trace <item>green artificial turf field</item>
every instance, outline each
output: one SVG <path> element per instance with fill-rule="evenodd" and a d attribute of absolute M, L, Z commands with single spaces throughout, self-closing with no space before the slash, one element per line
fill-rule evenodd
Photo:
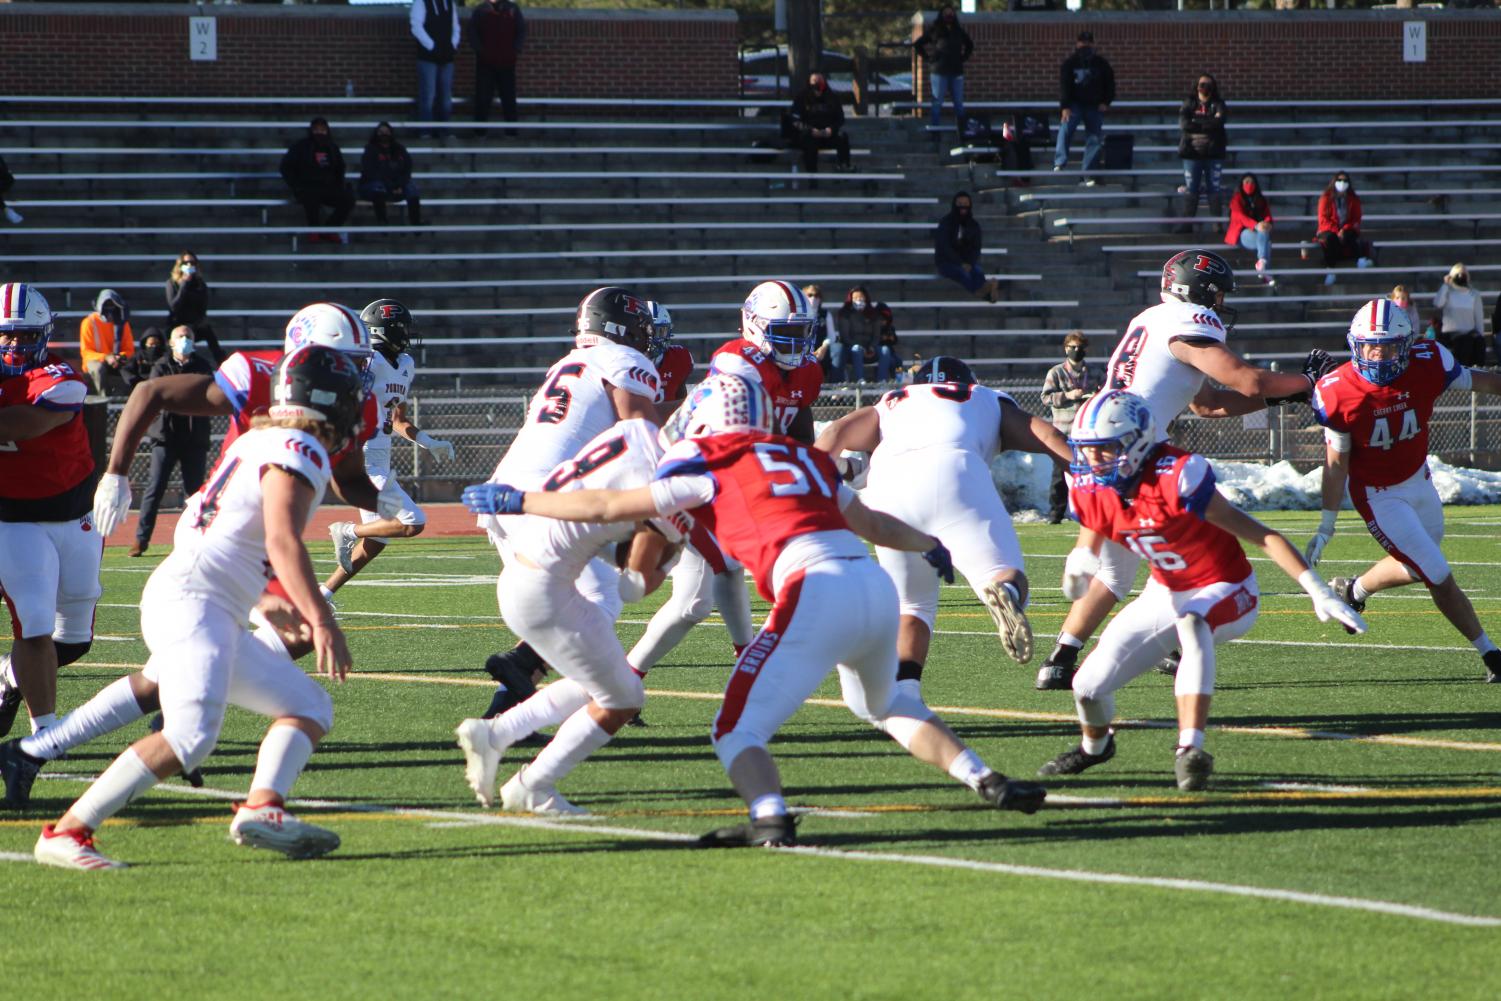
<path fill-rule="evenodd" d="M 1054 796 L 1036 817 L 997 813 L 830 702 L 805 707 L 773 743 L 792 805 L 807 809 L 798 850 L 698 851 L 690 838 L 742 814 L 706 738 L 732 651 L 712 618 L 648 677 L 647 729 L 627 728 L 562 786 L 594 819 L 562 822 L 480 810 L 465 785 L 452 727 L 485 708 L 492 687 L 477 665 L 513 640 L 495 619 L 495 557 L 482 538 L 448 538 L 396 544 L 339 596 L 359 675 L 334 691 L 338 722 L 297 787 L 301 814 L 342 834 L 343 847 L 323 860 L 295 863 L 227 841 L 228 802 L 246 790 L 263 722 L 232 708 L 202 792 L 170 781 L 100 830 L 100 847 L 133 868 L 96 875 L 45 869 L 27 862 L 40 824 L 60 814 L 144 722 L 47 767 L 28 813 L 0 813 L 0 872 L 9 902 L 0 911 L 6 997 L 657 998 L 1486 998 L 1501 996 L 1501 685 L 1486 685 L 1480 661 L 1416 588 L 1372 599 L 1364 638 L 1318 623 L 1295 584 L 1259 560 L 1264 612 L 1247 640 L 1221 649 L 1210 745 L 1218 769 L 1209 793 L 1179 793 L 1172 782 L 1172 681 L 1152 672 L 1118 695 L 1124 726 L 1113 762 L 1049 784 Z M 967 588 L 947 588 L 924 690 L 929 700 L 995 768 L 1024 776 L 1077 740 L 1069 695 L 1033 691 L 1033 670 L 1005 660 L 983 607 Z M 135 601 L 158 555 L 133 561 L 110 549 L 93 653 L 62 673 L 60 706 L 69 709 L 145 657 Z M 1501 636 L 1501 509 L 1451 508 L 1447 550 L 1487 625 Z M 1073 533 L 1064 526 L 1023 525 L 1040 661 L 1066 610 L 1056 584 Z M 1321 567 L 1329 577 L 1363 568 L 1379 551 L 1347 513 Z M 1301 547 L 1317 514 L 1269 514 Z M 658 597 L 625 613 L 620 633 L 634 641 Z M 535 752 L 525 747 L 506 755 L 500 778 Z M 313 546 L 321 573 L 332 559 L 327 544 Z"/>

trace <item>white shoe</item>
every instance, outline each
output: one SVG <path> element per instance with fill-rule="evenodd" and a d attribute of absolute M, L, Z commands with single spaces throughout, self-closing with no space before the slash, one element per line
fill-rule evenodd
<path fill-rule="evenodd" d="M 1001 582 L 991 581 L 981 592 L 982 600 L 991 614 L 996 625 L 1001 642 L 1007 654 L 1019 663 L 1024 664 L 1031 660 L 1033 653 L 1033 637 L 1030 624 L 1024 612 Z"/>
<path fill-rule="evenodd" d="M 269 804 L 254 808 L 239 803 L 230 828 L 230 837 L 238 845 L 275 850 L 293 859 L 314 858 L 328 853 L 339 847 L 341 840 L 335 832 L 300 821 L 281 805 Z"/>
<path fill-rule="evenodd" d="M 527 812 L 540 815 L 556 815 L 567 816 L 588 815 L 588 811 L 571 803 L 562 796 L 555 787 L 532 789 L 524 784 L 523 777 L 526 770 L 525 766 L 515 773 L 501 789 L 502 806 L 505 810 L 515 812 Z"/>
<path fill-rule="evenodd" d="M 1372 267 L 1374 263 L 1370 258 L 1362 257 L 1357 260 L 1357 268 L 1364 269 Z"/>
<path fill-rule="evenodd" d="M 492 740 L 492 731 L 487 720 L 473 718 L 462 721 L 456 729 L 457 742 L 465 757 L 465 779 L 481 804 L 486 807 L 493 807 L 498 765 L 509 744 L 496 748 Z"/>
<path fill-rule="evenodd" d="M 52 825 L 45 825 L 34 848 L 34 858 L 40 864 L 85 871 L 120 869 L 127 868 L 127 864 L 109 858 L 98 851 L 94 845 L 92 836 L 73 831 L 55 832 Z"/>
<path fill-rule="evenodd" d="M 352 574 L 354 570 L 352 559 L 353 551 L 359 540 L 355 533 L 355 527 L 354 522 L 333 522 L 328 528 L 335 547 L 335 557 L 341 569 Z"/>
<path fill-rule="evenodd" d="M 20 224 L 24 219 L 23 215 L 8 206 L 5 210 L 5 216 L 8 221 L 13 224 Z"/>

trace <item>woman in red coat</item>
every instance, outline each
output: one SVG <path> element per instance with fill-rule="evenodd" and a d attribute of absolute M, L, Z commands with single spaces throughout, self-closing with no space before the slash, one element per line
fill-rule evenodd
<path fill-rule="evenodd" d="M 1275 286 L 1275 279 L 1266 273 L 1270 262 L 1272 231 L 1274 220 L 1267 201 L 1259 186 L 1259 181 L 1254 173 L 1247 172 L 1241 178 L 1230 199 L 1229 225 L 1223 243 L 1232 246 L 1239 246 L 1256 253 L 1255 269 L 1267 286 Z"/>
<path fill-rule="evenodd" d="M 1356 258 L 1358 268 L 1372 267 L 1370 242 L 1361 238 L 1360 227 L 1362 215 L 1361 203 L 1347 172 L 1339 171 L 1320 196 L 1318 208 L 1318 230 L 1313 240 L 1322 246 L 1326 268 L 1332 268 L 1342 261 Z M 1325 284 L 1333 284 L 1336 278 L 1332 272 L 1326 276 Z"/>

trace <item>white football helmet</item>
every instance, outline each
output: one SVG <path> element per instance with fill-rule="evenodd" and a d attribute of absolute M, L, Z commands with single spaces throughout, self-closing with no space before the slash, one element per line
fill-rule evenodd
<path fill-rule="evenodd" d="M 815 314 L 805 294 L 796 286 L 784 279 L 762 282 L 753 289 L 743 305 L 741 335 L 782 369 L 796 369 L 811 357 L 814 336 Z"/>
<path fill-rule="evenodd" d="M 34 288 L 24 283 L 7 283 L 0 286 L 0 334 L 6 335 L 8 343 L 0 347 L 0 375 L 9 376 L 19 375 L 40 365 L 47 352 L 47 345 L 54 328 L 53 315 L 44 296 Z"/>
<path fill-rule="evenodd" d="M 1155 422 L 1146 401 L 1135 394 L 1119 390 L 1110 390 L 1096 395 L 1081 407 L 1076 417 L 1068 440 L 1074 454 L 1072 472 L 1077 476 L 1087 476 L 1100 485 L 1121 489 L 1127 486 L 1141 470 L 1156 445 Z M 1084 447 L 1113 449 L 1113 455 L 1106 460 L 1091 462 L 1082 451 Z"/>
<path fill-rule="evenodd" d="M 694 438 L 730 432 L 751 432 L 770 433 L 772 429 L 772 400 L 766 389 L 759 381 L 728 373 L 714 373 L 697 387 L 685 405 L 687 416 L 683 424 L 683 437 Z"/>
<path fill-rule="evenodd" d="M 651 315 L 651 332 L 648 339 L 647 357 L 655 363 L 659 363 L 671 344 L 673 333 L 673 321 L 669 310 L 661 303 L 648 300 L 646 305 Z"/>
<path fill-rule="evenodd" d="M 362 367 L 372 354 L 372 343 L 368 328 L 356 312 L 345 306 L 327 302 L 317 302 L 304 307 L 292 316 L 285 329 L 284 354 L 289 354 L 298 348 L 308 344 L 321 344 L 349 355 Z"/>
<path fill-rule="evenodd" d="M 1408 313 L 1389 299 L 1376 299 L 1363 305 L 1352 320 L 1347 338 L 1353 363 L 1361 376 L 1375 385 L 1384 385 L 1393 381 L 1404 372 L 1408 364 L 1408 353 L 1414 335 Z M 1393 345 L 1395 349 L 1389 358 L 1366 359 L 1366 348 L 1378 346 Z"/>

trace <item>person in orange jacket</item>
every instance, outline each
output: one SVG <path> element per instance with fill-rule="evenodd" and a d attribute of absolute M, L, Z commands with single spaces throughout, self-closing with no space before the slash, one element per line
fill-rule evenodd
<path fill-rule="evenodd" d="M 128 392 L 122 369 L 135 350 L 132 331 L 129 321 L 129 309 L 123 296 L 112 289 L 102 289 L 97 298 L 94 311 L 83 319 L 80 326 L 80 344 L 83 366 L 99 395 L 108 395 L 108 385 L 115 383 Z"/>

